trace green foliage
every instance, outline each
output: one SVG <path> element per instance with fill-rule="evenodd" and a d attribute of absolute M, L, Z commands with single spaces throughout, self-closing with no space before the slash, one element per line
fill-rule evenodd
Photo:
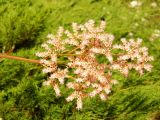
<path fill-rule="evenodd" d="M 50 12 L 50 8 L 46 8 L 45 5 L 40 2 L 41 3 L 37 3 L 29 1 L 21 0 L 23 1 L 13 1 L 1 2 L 0 7 L 1 18 L 0 21 L 0 36 L 1 36 L 0 40 L 0 44 L 1 48 L 3 45 L 3 51 L 10 51 L 14 49 L 14 47 L 19 48 L 27 46 L 32 45 L 35 43 L 37 38 L 40 34 L 45 28 L 45 21 L 48 16 Z"/>
<path fill-rule="evenodd" d="M 82 23 L 89 19 L 93 19 L 98 22 L 102 19 L 107 20 L 107 26 L 106 31 L 112 33 L 116 36 L 115 42 L 118 42 L 119 38 L 126 37 L 130 37 L 129 33 L 132 32 L 134 37 L 140 37 L 144 39 L 144 44 L 150 49 L 150 54 L 154 56 L 155 59 L 153 63 L 154 67 L 151 73 L 145 73 L 142 77 L 133 71 L 127 79 L 125 79 L 119 75 L 115 75 L 115 79 L 119 80 L 119 85 L 115 85 L 112 92 L 107 101 L 103 102 L 98 98 L 85 100 L 83 109 L 80 112 L 75 109 L 76 104 L 73 102 L 67 103 L 65 97 L 68 91 L 63 91 L 64 97 L 56 98 L 54 91 L 51 87 L 45 87 L 41 84 L 47 79 L 47 75 L 41 73 L 41 66 L 33 64 L 16 61 L 14 60 L 0 59 L 0 118 L 7 120 L 12 120 L 16 119 L 21 120 L 58 120 L 62 119 L 77 120 L 99 120 L 103 119 L 110 120 L 138 120 L 153 119 L 160 116 L 160 73 L 160 69 L 159 65 L 160 61 L 160 37 L 151 42 L 148 40 L 155 29 L 160 29 L 160 18 L 159 3 L 155 0 L 159 6 L 152 8 L 150 5 L 153 0 L 142 1 L 142 6 L 137 8 L 129 8 L 128 5 L 130 1 L 128 0 L 60 0 L 31 0 L 33 1 L 25 0 L 0 0 L 0 51 L 6 51 L 4 52 L 12 51 L 12 47 L 15 46 L 13 53 L 14 55 L 34 59 L 38 59 L 34 55 L 40 48 L 40 44 L 44 41 L 47 34 L 56 32 L 58 26 L 63 26 L 69 29 L 69 25 L 73 22 Z M 101 59 L 100 62 L 104 62 L 106 60 Z M 146 19 L 145 23 L 141 18 Z"/>

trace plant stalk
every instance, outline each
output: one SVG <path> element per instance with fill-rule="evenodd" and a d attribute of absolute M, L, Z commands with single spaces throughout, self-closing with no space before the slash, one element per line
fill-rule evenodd
<path fill-rule="evenodd" d="M 34 60 L 21 57 L 14 56 L 5 54 L 1 54 L 0 52 L 0 58 L 5 58 L 17 60 L 22 61 L 28 62 L 32 63 L 41 64 L 39 60 Z"/>

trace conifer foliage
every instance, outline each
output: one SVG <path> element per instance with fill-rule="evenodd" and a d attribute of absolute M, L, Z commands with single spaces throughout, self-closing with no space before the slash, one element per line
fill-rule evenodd
<path fill-rule="evenodd" d="M 44 24 L 46 19 L 49 14 L 49 8 L 45 8 L 45 7 L 41 2 L 37 4 L 32 4 L 35 2 L 31 1 L 27 1 L 23 0 L 18 2 L 19 1 L 13 1 L 9 0 L 11 1 L 5 1 L 1 2 L 0 7 L 0 15 L 1 13 L 0 20 L 0 37 L 1 35 L 0 42 L 0 50 L 4 52 L 8 52 L 12 51 L 16 48 L 26 47 L 28 45 L 33 45 L 34 42 L 35 44 L 35 40 L 43 30 L 44 30 L 45 26 Z"/>
<path fill-rule="evenodd" d="M 127 0 L 0 0 L 0 120 L 78 120 L 155 120 L 159 119 L 160 113 L 160 80 L 160 69 L 159 65 L 160 61 L 160 21 L 159 12 L 160 5 L 158 0 L 135 0 L 131 1 Z"/>

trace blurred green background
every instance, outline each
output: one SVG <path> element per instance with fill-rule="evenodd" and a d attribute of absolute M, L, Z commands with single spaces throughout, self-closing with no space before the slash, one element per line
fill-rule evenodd
<path fill-rule="evenodd" d="M 34 64 L 21 62 L 19 61 L 4 59 L 0 59 L 0 117 L 4 120 L 81 120 L 156 120 L 160 120 L 160 0 L 138 0 L 141 4 L 140 6 L 132 7 L 130 0 L 0 0 L 0 52 L 32 59 L 38 59 L 34 54 L 42 48 L 40 46 L 46 39 L 47 34 L 52 33 L 56 33 L 58 27 L 63 25 L 66 29 L 70 29 L 71 22 L 83 23 L 91 19 L 95 20 L 98 24 L 101 20 L 105 20 L 107 23 L 106 32 L 111 33 L 115 35 L 115 42 L 119 41 L 119 39 L 124 37 L 129 38 L 143 38 L 143 45 L 147 46 L 151 55 L 154 56 L 153 67 L 154 65 L 152 72 L 146 72 L 143 76 L 139 76 L 136 72 L 131 72 L 128 78 L 124 78 L 119 75 L 115 76 L 119 82 L 119 84 L 114 86 L 112 91 L 107 101 L 103 102 L 98 98 L 84 100 L 84 108 L 80 111 L 75 110 L 76 102 L 71 102 L 67 103 L 65 100 L 67 93 L 63 91 L 63 97 L 56 98 L 54 91 L 51 87 L 45 87 L 41 85 L 47 78 L 47 76 L 41 72 L 42 67 Z"/>

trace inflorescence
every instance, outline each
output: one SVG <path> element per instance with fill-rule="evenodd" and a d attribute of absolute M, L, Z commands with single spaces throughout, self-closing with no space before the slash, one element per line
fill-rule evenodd
<path fill-rule="evenodd" d="M 44 67 L 42 72 L 47 73 L 50 75 L 47 81 L 42 84 L 47 85 L 51 85 L 55 91 L 57 97 L 61 95 L 60 86 L 65 84 L 66 89 L 72 89 L 73 92 L 65 99 L 69 102 L 76 99 L 77 103 L 77 110 L 82 109 L 82 100 L 87 97 L 94 97 L 98 95 L 101 100 L 106 100 L 108 95 L 111 91 L 112 85 L 118 83 L 117 80 L 112 79 L 112 71 L 117 70 L 121 72 L 124 76 L 128 76 L 129 70 L 134 69 L 143 75 L 144 70 L 151 71 L 152 65 L 147 62 L 153 61 L 153 57 L 148 55 L 148 49 L 145 47 L 141 47 L 142 39 L 138 38 L 137 40 L 132 39 L 126 40 L 125 38 L 121 39 L 121 43 L 113 45 L 114 36 L 111 34 L 105 32 L 106 23 L 102 20 L 99 26 L 95 26 L 95 22 L 92 20 L 90 20 L 83 25 L 75 23 L 72 23 L 72 31 L 66 30 L 62 27 L 60 27 L 56 35 L 49 34 L 47 37 L 48 41 L 41 46 L 46 50 L 43 52 L 39 52 L 35 54 L 43 59 L 39 60 Z M 102 55 L 106 58 L 106 62 L 99 62 L 97 55 Z"/>

